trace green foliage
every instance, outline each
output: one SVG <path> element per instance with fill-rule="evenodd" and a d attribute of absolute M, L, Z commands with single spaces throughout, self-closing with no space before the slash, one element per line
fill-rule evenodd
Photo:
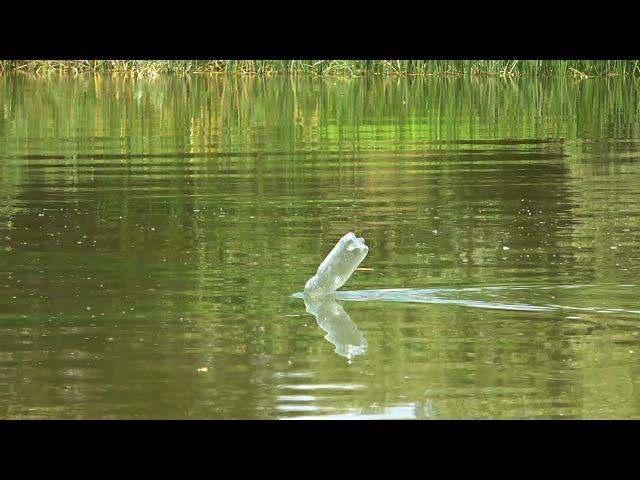
<path fill-rule="evenodd" d="M 328 75 L 353 76 L 366 74 L 387 75 L 488 75 L 493 76 L 550 75 L 575 76 L 583 78 L 595 76 L 620 75 L 640 75 L 640 61 L 636 60 L 80 60 L 68 61 L 46 60 L 0 61 L 0 71 L 26 71 L 41 74 L 62 72 L 76 74 L 83 72 L 103 73 L 112 72 L 151 76 L 168 73 L 182 74 L 207 73 L 254 75 L 288 74 L 301 75 Z"/>

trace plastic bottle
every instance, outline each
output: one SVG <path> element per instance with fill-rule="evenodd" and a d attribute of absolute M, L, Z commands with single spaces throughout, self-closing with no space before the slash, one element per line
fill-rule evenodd
<path fill-rule="evenodd" d="M 331 294 L 344 285 L 368 253 L 368 247 L 365 243 L 363 237 L 356 237 L 354 233 L 350 232 L 341 238 L 335 246 L 320 265 L 315 275 L 308 280 L 305 286 L 305 296 L 313 297 L 317 297 Z"/>

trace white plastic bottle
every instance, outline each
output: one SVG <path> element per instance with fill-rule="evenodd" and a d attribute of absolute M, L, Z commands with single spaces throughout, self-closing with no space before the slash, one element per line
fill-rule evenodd
<path fill-rule="evenodd" d="M 315 275 L 308 280 L 305 286 L 305 296 L 313 297 L 317 297 L 331 294 L 344 285 L 349 278 L 366 256 L 368 252 L 368 247 L 365 243 L 363 237 L 356 237 L 354 233 L 350 232 L 341 238 L 335 246 L 320 265 Z"/>

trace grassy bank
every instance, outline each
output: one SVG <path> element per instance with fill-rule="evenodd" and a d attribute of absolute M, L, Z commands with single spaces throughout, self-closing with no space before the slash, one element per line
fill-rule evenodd
<path fill-rule="evenodd" d="M 0 71 L 18 71 L 42 74 L 61 72 L 77 74 L 83 72 L 118 72 L 136 75 L 155 75 L 163 73 L 215 73 L 257 75 L 288 74 L 317 75 L 347 75 L 351 76 L 368 74 L 389 75 L 483 75 L 499 76 L 544 75 L 585 77 L 615 75 L 629 75 L 640 76 L 640 61 L 620 60 L 356 60 L 70 60 L 61 61 L 51 60 L 0 60 Z"/>

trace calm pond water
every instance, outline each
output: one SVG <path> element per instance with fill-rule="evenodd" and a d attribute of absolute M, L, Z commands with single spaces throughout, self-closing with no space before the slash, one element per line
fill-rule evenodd
<path fill-rule="evenodd" d="M 439 419 L 474 418 L 640 418 L 640 101 L 637 82 L 620 79 L 497 79 L 373 78 L 331 79 L 168 77 L 135 80 L 121 77 L 50 77 L 4 76 L 0 83 L 0 418 L 376 418 Z M 296 295 L 338 239 L 350 229 L 365 238 L 371 252 L 344 288 L 336 300 L 308 306 Z"/>

